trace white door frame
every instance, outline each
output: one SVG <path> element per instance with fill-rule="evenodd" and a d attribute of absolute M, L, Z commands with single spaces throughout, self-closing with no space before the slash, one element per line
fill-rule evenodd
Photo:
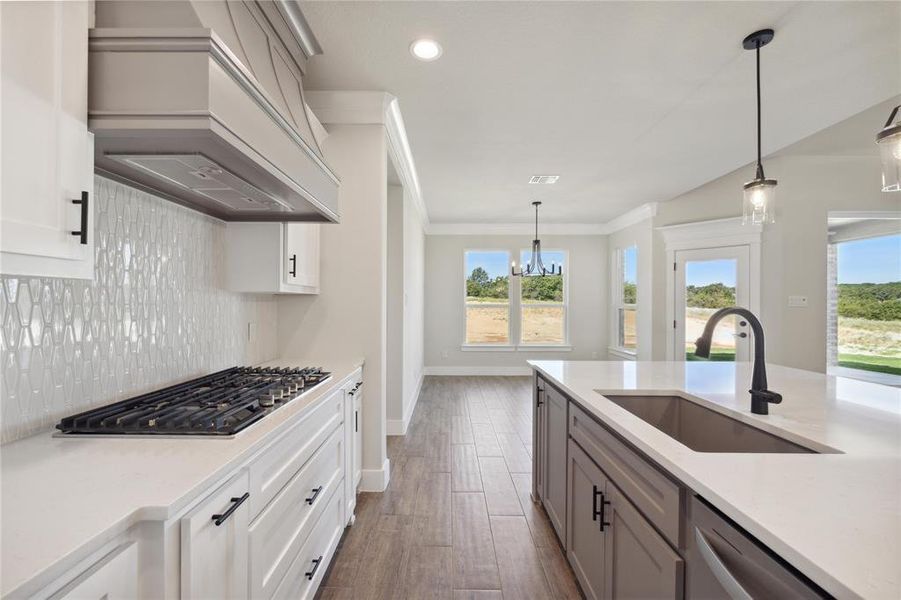
<path fill-rule="evenodd" d="M 667 258 L 666 267 L 667 274 L 666 297 L 666 359 L 670 361 L 675 360 L 675 329 L 670 325 L 675 319 L 675 279 L 673 266 L 676 260 L 675 253 L 679 250 L 690 250 L 740 246 L 749 246 L 749 304 L 748 309 L 758 315 L 760 310 L 760 262 L 762 225 L 742 225 L 742 219 L 738 217 L 673 225 L 655 228 L 663 235 Z"/>

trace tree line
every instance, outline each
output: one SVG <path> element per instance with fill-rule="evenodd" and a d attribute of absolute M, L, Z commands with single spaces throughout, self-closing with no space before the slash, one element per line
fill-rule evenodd
<path fill-rule="evenodd" d="M 468 297 L 488 299 L 507 300 L 509 292 L 509 276 L 503 275 L 492 278 L 483 267 L 475 267 L 466 280 L 466 292 Z M 563 280 L 562 276 L 530 276 L 521 278 L 522 299 L 538 302 L 563 302 Z"/>
<path fill-rule="evenodd" d="M 838 284 L 838 314 L 843 317 L 858 318 L 880 321 L 890 321 L 901 320 L 901 281 L 897 282 L 880 283 Z"/>

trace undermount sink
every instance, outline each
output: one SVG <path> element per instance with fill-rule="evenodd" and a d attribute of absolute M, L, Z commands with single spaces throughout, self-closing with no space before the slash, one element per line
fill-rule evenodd
<path fill-rule="evenodd" d="M 819 453 L 813 450 L 802 446 L 702 406 L 695 402 L 679 396 L 661 395 L 604 395 L 606 398 L 693 450 L 700 452 L 733 453 Z"/>

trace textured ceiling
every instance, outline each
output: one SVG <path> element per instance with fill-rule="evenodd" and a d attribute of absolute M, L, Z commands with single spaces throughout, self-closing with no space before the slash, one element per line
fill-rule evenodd
<path fill-rule="evenodd" d="M 312 90 L 385 90 L 399 98 L 430 218 L 434 222 L 528 222 L 532 217 L 530 200 L 543 199 L 542 221 L 564 223 L 601 223 L 648 201 L 665 201 L 754 160 L 754 55 L 741 49 L 742 37 L 759 28 L 774 27 L 777 39 L 762 51 L 764 106 L 764 153 L 776 151 L 901 92 L 901 3 L 833 2 L 634 2 L 305 2 L 302 8 L 325 52 L 312 60 L 305 86 Z M 407 49 L 411 40 L 430 35 L 444 46 L 444 56 L 431 64 L 414 60 Z M 560 182 L 552 187 L 525 184 L 531 174 L 560 174 Z"/>

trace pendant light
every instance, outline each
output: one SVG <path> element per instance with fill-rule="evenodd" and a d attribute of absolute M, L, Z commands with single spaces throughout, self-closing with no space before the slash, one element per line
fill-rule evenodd
<path fill-rule="evenodd" d="M 752 50 L 756 52 L 757 134 L 757 158 L 756 175 L 754 180 L 744 184 L 743 211 L 743 224 L 756 224 L 773 223 L 775 219 L 775 189 L 778 181 L 765 177 L 761 159 L 761 96 L 760 73 L 760 49 L 774 39 L 774 31 L 770 29 L 763 29 L 747 36 L 743 41 L 743 47 L 747 50 Z"/>
<path fill-rule="evenodd" d="M 533 276 L 562 275 L 562 265 L 555 265 L 553 262 L 550 268 L 546 268 L 542 260 L 541 251 L 541 243 L 538 237 L 538 212 L 539 208 L 542 203 L 538 200 L 531 203 L 535 208 L 535 238 L 532 243 L 531 256 L 529 261 L 526 265 L 521 267 L 519 272 L 516 271 L 515 264 L 515 260 L 511 265 L 511 276 Z"/>
<path fill-rule="evenodd" d="M 901 191 L 901 118 L 899 114 L 900 104 L 892 110 L 884 127 L 876 136 L 876 142 L 880 150 L 882 165 L 882 192 L 896 192 Z"/>

